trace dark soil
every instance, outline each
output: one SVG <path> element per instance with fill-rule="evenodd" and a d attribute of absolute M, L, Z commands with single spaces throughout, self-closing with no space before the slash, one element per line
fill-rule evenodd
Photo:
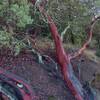
<path fill-rule="evenodd" d="M 32 86 L 34 90 L 40 99 L 41 100 L 75 100 L 74 98 L 67 87 L 65 86 L 63 81 L 59 79 L 52 74 L 52 70 L 51 72 L 45 69 L 51 68 L 56 66 L 55 65 L 51 63 L 47 64 L 39 64 L 38 59 L 37 61 L 36 55 L 32 55 L 32 53 L 27 52 L 23 52 L 18 55 L 19 56 L 14 57 L 9 50 L 1 50 L 0 55 L 0 63 L 1 67 L 21 77 L 29 82 Z M 94 73 L 98 70 L 100 65 L 96 64 L 97 63 L 92 62 L 86 58 L 85 57 L 81 57 L 72 61 L 73 66 L 74 65 L 74 69 L 76 69 L 75 66 L 80 66 L 81 69 L 80 80 L 83 84 L 85 81 L 89 81 L 91 80 Z M 51 57 L 55 58 L 56 60 L 54 53 L 47 51 L 46 54 L 51 55 Z M 77 71 L 77 69 L 76 71 L 77 76 L 78 76 Z"/>
<path fill-rule="evenodd" d="M 32 54 L 30 53 L 22 53 L 19 55 L 15 57 L 9 53 L 8 54 L 8 50 L 5 54 L 5 52 L 1 52 L 0 57 L 0 61 L 2 66 L 1 67 L 21 77 L 29 82 L 32 86 L 37 95 L 39 96 L 40 100 L 65 100 L 69 98 L 71 99 L 69 100 L 74 100 L 73 96 L 71 94 L 67 88 L 65 88 L 64 83 L 54 77 L 50 76 L 50 73 L 46 70 L 45 69 L 44 65 L 38 63 L 38 60 L 36 60 L 36 56 L 32 56 Z M 50 67 L 50 65 L 47 66 L 46 64 L 46 67 Z M 56 67 L 52 65 L 51 65 L 51 66 Z"/>

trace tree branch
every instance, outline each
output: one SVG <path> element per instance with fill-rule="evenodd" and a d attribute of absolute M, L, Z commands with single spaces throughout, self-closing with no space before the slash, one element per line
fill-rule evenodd
<path fill-rule="evenodd" d="M 69 56 L 70 60 L 74 58 L 75 58 L 83 53 L 83 52 L 87 47 L 91 41 L 93 33 L 93 30 L 94 26 L 99 19 L 100 21 L 100 16 L 95 18 L 94 18 L 91 23 L 89 28 L 88 29 L 88 34 L 89 36 L 87 40 L 79 50 L 72 55 L 70 54 Z"/>
<path fill-rule="evenodd" d="M 59 34 L 56 26 L 54 22 L 50 16 L 46 13 L 43 6 L 40 6 L 38 7 L 40 12 L 48 19 L 48 23 L 51 31 L 52 36 L 54 40 L 56 49 L 56 53 L 58 61 L 58 62 L 60 65 L 64 80 L 65 80 L 66 84 L 69 88 L 74 96 L 77 100 L 84 100 L 83 97 L 84 97 L 83 94 L 83 90 L 82 86 L 74 74 L 71 63 L 70 62 L 68 54 L 66 54 L 66 52 L 64 50 L 62 43 L 62 41 Z"/>
<path fill-rule="evenodd" d="M 59 64 L 61 68 L 62 73 L 64 81 L 66 82 L 66 84 L 69 88 L 76 99 L 77 100 L 88 100 L 86 97 L 87 97 L 86 95 L 84 96 L 84 90 L 81 84 L 77 78 L 74 74 L 73 68 L 71 64 L 70 59 L 72 59 L 74 56 L 69 55 L 68 53 L 66 54 L 65 50 L 64 50 L 61 38 L 59 34 L 56 26 L 53 20 L 47 13 L 44 8 L 44 4 L 42 7 L 42 5 L 38 5 L 38 8 L 41 13 L 42 14 L 47 18 L 49 27 L 50 27 L 51 34 L 55 43 L 55 46 L 57 58 Z M 95 23 L 97 18 L 96 19 L 92 21 L 91 26 L 89 29 L 89 38 L 88 40 L 78 52 L 79 53 L 75 54 L 75 58 L 77 54 L 81 54 L 82 52 L 91 41 L 92 35 L 92 33 L 93 27 Z M 83 98 L 85 97 L 87 99 L 85 99 Z"/>

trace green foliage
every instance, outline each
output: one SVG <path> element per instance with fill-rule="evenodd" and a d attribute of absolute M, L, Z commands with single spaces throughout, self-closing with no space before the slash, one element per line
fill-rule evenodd
<path fill-rule="evenodd" d="M 96 52 L 96 56 L 100 57 L 100 50 L 99 48 Z"/>
<path fill-rule="evenodd" d="M 25 43 L 21 41 L 16 40 L 18 41 L 14 42 L 15 43 L 14 50 L 15 53 L 14 54 L 15 56 L 19 54 L 21 50 L 22 49 L 26 47 Z"/>
<path fill-rule="evenodd" d="M 28 0 L 0 0 L 0 43 L 1 47 L 4 46 L 9 48 L 15 52 L 15 55 L 20 54 L 18 53 L 22 50 L 21 49 L 25 47 L 25 43 L 21 40 L 18 40 L 20 39 L 14 37 L 14 34 L 15 36 L 16 32 L 20 32 L 18 33 L 22 32 L 23 29 L 25 33 L 25 30 L 26 26 L 32 24 L 34 20 L 33 19 L 32 17 L 31 19 L 31 13 L 30 13 L 32 6 L 33 5 L 29 3 Z"/>
<path fill-rule="evenodd" d="M 41 32 L 40 36 L 46 37 L 50 38 L 51 36 L 50 31 L 48 25 L 48 23 L 45 17 L 43 17 L 41 13 L 36 9 L 35 10 L 34 15 L 36 16 L 33 16 L 34 18 L 33 28 L 40 27 L 41 28 Z M 34 9 L 34 8 L 33 7 L 33 9 Z"/>
<path fill-rule="evenodd" d="M 30 9 L 29 9 L 29 5 L 26 5 L 26 6 L 25 5 L 20 6 L 18 4 L 14 4 L 10 6 L 10 9 L 9 10 L 14 14 L 12 16 L 10 16 L 10 18 L 7 19 L 10 19 L 8 20 L 9 22 L 16 21 L 16 26 L 21 28 L 25 28 L 25 27 L 27 24 L 32 24 L 33 20 L 29 14 Z M 8 17 L 9 17 L 9 16 Z"/>
<path fill-rule="evenodd" d="M 8 46 L 9 48 L 10 45 L 10 41 L 11 43 L 12 38 L 11 34 L 7 33 L 9 32 L 3 31 L 1 29 L 0 34 L 0 45 L 3 46 Z"/>
<path fill-rule="evenodd" d="M 9 48 L 14 51 L 15 55 L 15 56 L 19 54 L 21 50 L 22 49 L 26 47 L 25 43 L 24 42 L 17 39 L 13 37 L 12 36 L 11 34 L 5 31 L 0 31 L 0 46 L 3 47 L 4 46 Z"/>
<path fill-rule="evenodd" d="M 80 0 L 61 0 L 63 1 L 59 0 L 52 0 L 54 1 L 49 1 L 48 6 L 49 10 L 48 11 L 50 15 L 52 15 L 53 18 L 58 27 L 59 31 L 60 34 L 70 23 L 70 28 L 67 30 L 64 38 L 65 42 L 67 42 L 68 44 L 68 42 L 76 44 L 80 43 L 79 44 L 79 45 L 82 44 L 84 38 L 85 41 L 85 38 L 83 37 L 88 36 L 84 33 L 86 33 L 85 30 L 86 26 L 90 23 L 92 15 L 92 13 L 90 13 L 90 9 L 92 9 L 88 6 L 92 5 L 92 1 L 88 4 L 80 2 Z"/>
<path fill-rule="evenodd" d="M 33 31 L 34 29 L 38 29 L 36 31 L 40 28 L 40 32 L 38 32 L 42 34 L 40 36 L 51 38 L 51 36 L 47 21 L 37 9 L 27 0 L 0 0 L 0 43 L 1 47 L 3 46 L 11 48 L 15 53 L 16 56 L 20 51 L 21 49 L 25 47 L 25 45 L 22 39 L 25 38 L 25 34 L 20 36 L 14 37 L 18 34 L 16 33 L 22 33 L 27 32 L 28 28 L 32 27 Z M 80 46 L 86 38 L 87 34 L 85 31 L 86 27 L 87 27 L 88 23 L 90 23 L 93 13 L 92 11 L 91 13 L 91 9 L 93 6 L 93 4 L 97 6 L 97 8 L 99 4 L 99 0 L 89 0 L 85 2 L 80 2 L 80 0 L 49 0 L 47 6 L 45 7 L 47 11 L 47 12 L 54 20 L 58 28 L 59 33 L 62 33 L 67 26 L 70 25 L 70 26 L 65 33 L 64 38 L 64 42 L 67 43 L 69 42 L 75 45 L 79 44 L 78 45 Z M 100 31 L 99 24 L 96 27 L 94 31 L 95 37 L 96 40 L 99 41 L 99 34 L 96 34 L 97 33 Z M 10 30 L 9 28 L 10 26 Z M 94 2 L 95 1 L 97 2 Z M 15 34 L 12 34 L 13 33 Z"/>
<path fill-rule="evenodd" d="M 24 4 L 12 3 L 9 4 L 9 2 L 5 2 L 5 0 L 2 0 L 1 4 L 0 5 L 0 17 L 4 18 L 6 22 L 7 23 L 8 23 L 14 27 L 21 28 L 26 28 L 24 27 L 28 24 L 32 24 L 33 20 L 31 17 L 30 13 L 30 9 L 31 5 L 30 3 L 29 5 L 27 1 L 25 4 L 23 3 Z M 26 0 L 22 0 L 24 1 Z"/>
<path fill-rule="evenodd" d="M 100 7 L 100 0 L 96 0 L 95 3 L 96 6 L 99 7 Z"/>

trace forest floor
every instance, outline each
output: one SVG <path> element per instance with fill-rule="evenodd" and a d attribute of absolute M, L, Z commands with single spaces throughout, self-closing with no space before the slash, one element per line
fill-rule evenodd
<path fill-rule="evenodd" d="M 45 68 L 44 66 L 48 67 L 49 69 L 51 65 L 52 66 L 55 67 L 54 64 L 50 63 L 45 65 L 46 64 L 39 64 L 38 60 L 37 60 L 36 56 L 33 55 L 27 51 L 25 52 L 26 51 L 21 52 L 17 57 L 13 56 L 9 50 L 1 50 L 0 53 L 0 63 L 1 67 L 21 77 L 29 82 L 32 86 L 37 95 L 40 99 L 41 100 L 75 100 L 68 88 L 63 84 L 65 83 L 61 81 L 55 77 L 52 76 L 52 73 L 48 72 Z M 85 81 L 91 81 L 93 77 L 93 74 L 97 72 L 100 73 L 100 63 L 99 59 L 95 58 L 96 57 L 92 54 L 94 53 L 90 53 L 90 55 L 88 55 L 89 53 L 89 51 L 86 51 L 82 56 L 78 57 L 77 58 L 72 60 L 72 63 L 74 67 L 76 73 L 77 75 L 77 70 L 76 72 L 77 66 L 80 67 L 80 76 L 79 78 L 82 84 L 84 84 Z M 49 56 L 56 61 L 56 57 L 53 44 L 51 41 L 49 42 L 45 40 L 40 40 L 42 41 L 36 41 L 36 46 L 33 47 L 39 51 L 42 55 L 44 54 Z M 94 59 L 91 59 L 92 58 Z"/>

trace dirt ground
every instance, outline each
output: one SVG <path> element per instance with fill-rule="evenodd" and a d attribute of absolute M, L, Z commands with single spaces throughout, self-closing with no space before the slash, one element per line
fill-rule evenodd
<path fill-rule="evenodd" d="M 40 99 L 41 100 L 67 100 L 65 99 L 70 98 L 70 100 L 74 100 L 73 96 L 71 94 L 68 89 L 67 87 L 66 89 L 63 82 L 61 82 L 54 77 L 50 76 L 48 72 L 48 71 L 45 70 L 43 66 L 45 66 L 40 64 L 39 64 L 37 60 L 36 61 L 36 57 L 32 56 L 32 54 L 26 53 L 22 53 L 16 57 L 13 56 L 9 53 L 3 53 L 3 51 L 0 55 L 0 62 L 2 66 L 1 67 L 21 77 L 29 82 L 32 86 L 34 90 Z M 50 65 L 46 66 L 49 67 L 50 67 Z"/>
<path fill-rule="evenodd" d="M 10 52 L 11 51 L 1 50 L 0 53 L 0 63 L 1 67 L 21 77 L 29 82 L 32 86 L 34 90 L 40 99 L 41 100 L 75 100 L 68 88 L 67 88 L 61 80 L 57 79 L 57 77 L 53 77 L 52 72 L 49 71 L 44 68 L 48 67 L 50 69 L 51 65 L 53 67 L 55 67 L 52 63 L 44 65 L 39 63 L 35 55 L 32 55 L 32 53 L 24 52 L 20 53 L 18 56 L 14 57 Z M 92 78 L 94 73 L 98 71 L 99 73 L 100 71 L 100 64 L 98 64 L 90 60 L 83 55 L 83 56 L 80 57 L 75 59 L 76 60 L 72 60 L 72 64 L 73 64 L 75 70 L 78 67 L 76 66 L 80 67 L 80 80 L 82 83 L 82 84 L 86 81 L 91 81 Z M 55 57 L 54 53 L 51 52 L 47 50 L 47 53 L 45 50 L 46 55 L 51 55 L 52 58 L 56 58 Z M 76 73 L 78 77 L 77 70 L 76 72 Z"/>

